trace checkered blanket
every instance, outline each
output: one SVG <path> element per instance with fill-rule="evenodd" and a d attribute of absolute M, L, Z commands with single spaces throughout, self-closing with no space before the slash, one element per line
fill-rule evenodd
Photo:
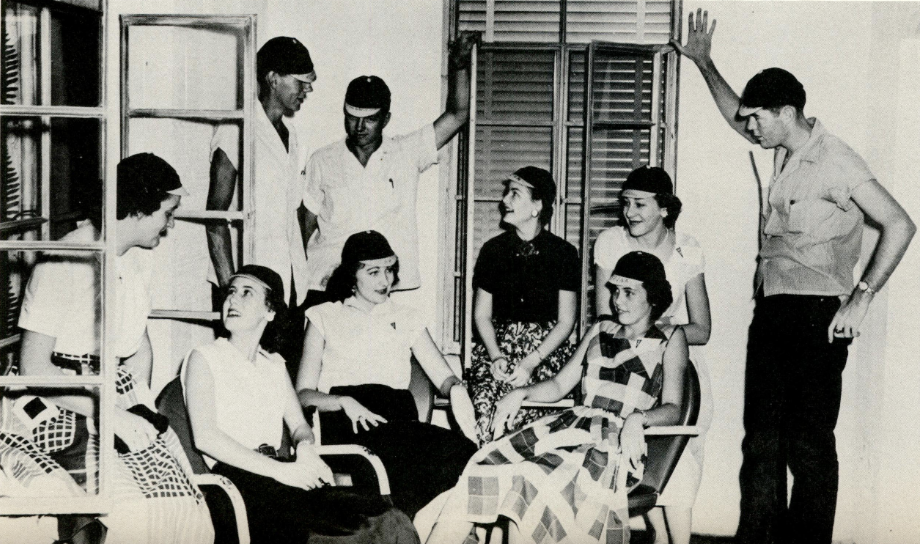
<path fill-rule="evenodd" d="M 654 327 L 643 338 L 631 342 L 617 335 L 620 325 L 605 321 L 589 345 L 582 382 L 583 404 L 537 421 L 481 450 L 471 460 L 459 482 L 457 491 L 466 494 L 467 520 L 477 523 L 492 523 L 499 516 L 506 516 L 515 523 L 526 540 L 540 544 L 597 542 L 627 544 L 629 537 L 627 493 L 642 479 L 642 466 L 634 471 L 621 453 L 618 436 L 625 417 L 634 410 L 647 410 L 656 404 L 662 385 L 662 358 L 669 335 Z"/>

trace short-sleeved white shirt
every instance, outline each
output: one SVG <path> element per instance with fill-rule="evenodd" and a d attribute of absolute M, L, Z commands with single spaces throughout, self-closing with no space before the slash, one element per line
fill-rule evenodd
<path fill-rule="evenodd" d="M 308 161 L 303 199 L 304 206 L 318 216 L 318 229 L 309 242 L 307 250 L 310 289 L 325 290 L 327 280 L 340 261 L 343 244 L 351 234 L 367 230 L 376 230 L 386 237 L 400 261 L 400 282 L 394 287 L 398 290 L 419 288 L 417 214 L 417 188 L 420 174 L 438 161 L 433 124 L 429 124 L 408 135 L 386 138 L 364 168 L 347 147 L 344 139 L 317 150 Z"/>
<path fill-rule="evenodd" d="M 56 338 L 54 351 L 72 355 L 98 355 L 100 351 L 100 323 L 102 292 L 100 284 L 100 261 L 94 252 L 56 252 L 46 253 L 33 272 L 26 289 L 19 320 L 19 327 Z M 151 250 L 135 247 L 114 259 L 117 275 L 115 313 L 112 320 L 115 326 L 115 336 L 107 342 L 118 357 L 125 358 L 136 352 L 142 341 L 151 309 L 150 286 L 153 263 Z M 61 239 L 65 242 L 88 243 L 96 240 L 95 229 L 87 220 Z"/>
<path fill-rule="evenodd" d="M 680 232 L 676 232 L 675 247 L 668 259 L 663 262 L 667 279 L 671 286 L 673 301 L 670 307 L 664 312 L 663 317 L 671 317 L 674 324 L 686 324 L 689 320 L 686 305 L 686 284 L 697 276 L 704 273 L 705 261 L 702 249 L 698 242 L 693 236 Z M 614 269 L 619 259 L 628 252 L 643 250 L 624 227 L 616 226 L 603 231 L 595 241 L 594 257 L 596 265 L 607 270 Z"/>
<path fill-rule="evenodd" d="M 411 373 L 411 348 L 426 328 L 418 311 L 390 300 L 375 306 L 369 311 L 358 308 L 353 297 L 341 302 L 328 302 L 308 309 L 305 316 L 323 337 L 325 342 L 318 388 L 322 392 L 328 392 L 331 387 L 348 385 L 381 384 L 397 389 L 408 389 Z M 440 385 L 450 375 L 446 365 L 444 376 L 432 376 L 433 383 Z"/>
<path fill-rule="evenodd" d="M 790 156 L 785 148 L 777 148 L 774 157 L 774 176 L 769 188 L 757 277 L 761 281 L 764 295 L 785 294 L 834 296 L 848 294 L 853 290 L 853 271 L 861 252 L 864 214 L 851 197 L 854 190 L 875 177 L 863 159 L 843 141 L 828 132 L 817 119 L 809 118 L 813 127 L 809 138 L 803 146 Z"/>
<path fill-rule="evenodd" d="M 254 450 L 264 444 L 277 448 L 281 445 L 284 423 L 285 397 L 278 392 L 291 387 L 284 360 L 280 355 L 267 352 L 260 348 L 255 361 L 251 361 L 225 338 L 220 338 L 214 342 L 195 349 L 207 364 L 213 379 L 217 428 L 245 447 Z M 186 359 L 181 375 L 184 392 L 188 395 Z M 212 467 L 216 461 L 204 455 L 207 464 Z"/>
<path fill-rule="evenodd" d="M 254 251 L 251 263 L 269 267 L 280 275 L 284 283 L 286 300 L 290 299 L 292 274 L 296 287 L 299 305 L 304 299 L 307 291 L 306 260 L 297 210 L 300 206 L 303 192 L 303 180 L 298 167 L 299 154 L 296 131 L 282 119 L 288 127 L 289 138 L 287 150 L 261 106 L 254 108 L 255 138 L 254 163 L 255 167 L 254 192 Z M 234 124 L 217 126 L 211 142 L 211 159 L 218 148 L 223 150 L 235 168 L 239 171 L 239 129 Z M 215 284 L 217 280 L 212 264 L 208 279 Z"/>

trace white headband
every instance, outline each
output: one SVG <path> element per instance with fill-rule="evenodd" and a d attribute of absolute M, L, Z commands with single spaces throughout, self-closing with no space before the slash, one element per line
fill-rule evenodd
<path fill-rule="evenodd" d="M 371 116 L 381 111 L 381 108 L 359 108 L 345 103 L 344 108 L 347 113 L 352 116 L 361 118 Z"/>
<path fill-rule="evenodd" d="M 643 282 L 642 281 L 618 275 L 614 275 L 608 280 L 608 284 L 636 289 L 643 286 Z"/>

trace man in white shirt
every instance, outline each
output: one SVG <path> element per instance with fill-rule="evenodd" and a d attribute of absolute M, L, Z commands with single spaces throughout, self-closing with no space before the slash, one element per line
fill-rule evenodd
<path fill-rule="evenodd" d="M 276 37 L 265 43 L 257 53 L 257 74 L 260 107 L 254 110 L 255 137 L 253 198 L 255 219 L 253 236 L 255 241 L 252 262 L 270 268 L 279 274 L 284 282 L 285 300 L 289 302 L 292 332 L 301 331 L 299 339 L 294 335 L 281 351 L 286 360 L 296 367 L 302 342 L 303 311 L 296 308 L 306 299 L 306 238 L 303 227 L 304 209 L 300 204 L 303 187 L 298 167 L 299 153 L 295 131 L 287 125 L 285 118 L 293 117 L 307 98 L 317 77 L 307 48 L 294 37 Z M 226 210 L 230 207 L 237 182 L 240 158 L 239 147 L 240 135 L 236 125 L 219 125 L 211 142 L 211 182 L 207 202 L 207 210 Z M 235 269 L 229 225 L 218 220 L 207 226 L 208 245 L 214 274 L 210 279 L 219 287 L 226 286 Z"/>
<path fill-rule="evenodd" d="M 472 47 L 479 34 L 463 33 L 450 47 L 447 107 L 437 120 L 407 135 L 384 139 L 383 130 L 390 120 L 390 90 L 382 79 L 376 76 L 362 76 L 349 83 L 344 102 L 344 121 L 347 137 L 316 151 L 308 161 L 303 202 L 307 210 L 307 233 L 311 235 L 307 246 L 309 290 L 306 307 L 326 301 L 325 288 L 329 276 L 338 265 L 343 245 L 350 235 L 364 230 L 375 230 L 383 234 L 392 246 L 400 260 L 400 282 L 394 288 L 401 291 L 420 287 L 416 206 L 419 175 L 437 161 L 437 153 L 469 119 L 469 72 Z"/>

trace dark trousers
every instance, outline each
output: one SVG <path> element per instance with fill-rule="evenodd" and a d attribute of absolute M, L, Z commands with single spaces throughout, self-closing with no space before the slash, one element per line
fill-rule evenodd
<path fill-rule="evenodd" d="M 323 444 L 357 444 L 366 447 L 380 458 L 386 469 L 391 489 L 391 495 L 394 505 L 411 517 L 438 495 L 455 486 L 467 463 L 477 449 L 476 445 L 460 433 L 418 421 L 418 412 L 411 394 L 408 390 L 397 390 L 378 384 L 334 387 L 329 393 L 353 397 L 369 410 L 384 417 L 388 422 L 366 430 L 359 426 L 359 432 L 355 434 L 350 420 L 342 411 L 320 412 Z"/>
<path fill-rule="evenodd" d="M 832 538 L 838 486 L 838 464 L 834 432 L 841 402 L 842 372 L 846 363 L 850 339 L 837 339 L 828 343 L 827 329 L 840 304 L 838 297 L 790 295 L 758 296 L 749 335 L 744 420 L 746 434 L 742 445 L 743 461 L 740 474 L 741 512 L 736 543 L 788 543 L 829 544 Z M 787 504 L 787 466 L 794 479 L 791 497 Z"/>
<path fill-rule="evenodd" d="M 224 476 L 231 480 L 238 489 L 245 504 L 252 544 L 261 544 L 321 542 L 335 542 L 343 544 L 418 544 L 418 537 L 410 520 L 405 514 L 391 507 L 379 496 L 357 493 L 348 488 L 326 487 L 308 491 L 284 485 L 273 479 L 255 474 L 218 462 L 213 468 L 213 472 Z"/>

